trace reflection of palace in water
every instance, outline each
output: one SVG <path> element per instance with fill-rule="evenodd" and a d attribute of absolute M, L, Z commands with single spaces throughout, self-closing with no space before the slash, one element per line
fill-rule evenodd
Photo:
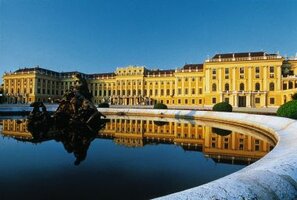
<path fill-rule="evenodd" d="M 203 152 L 206 157 L 210 157 L 217 162 L 222 162 L 242 164 L 248 164 L 253 162 L 262 157 L 272 149 L 274 145 L 273 143 L 269 141 L 251 134 L 242 134 L 236 131 L 230 131 L 218 128 L 213 128 L 205 124 L 182 122 L 176 120 L 168 121 L 155 121 L 155 118 L 130 118 L 116 117 L 111 119 L 98 134 L 98 138 L 106 138 L 113 139 L 115 143 L 129 147 L 141 147 L 150 144 L 174 144 L 182 147 L 184 150 L 199 151 Z M 28 140 L 32 139 L 31 134 L 27 131 L 25 123 L 15 120 L 3 120 L 3 127 L 2 134 L 5 136 Z"/>

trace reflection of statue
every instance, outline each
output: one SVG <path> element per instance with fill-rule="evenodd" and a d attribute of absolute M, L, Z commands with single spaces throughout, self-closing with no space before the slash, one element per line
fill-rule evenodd
<path fill-rule="evenodd" d="M 30 104 L 30 107 L 33 107 L 33 109 L 30 113 L 28 117 L 28 127 L 27 127 L 30 132 L 37 137 L 36 132 L 36 130 L 39 130 L 39 134 L 43 134 L 43 133 L 48 131 L 48 128 L 51 122 L 50 116 L 45 106 L 42 102 L 35 102 Z M 40 110 L 41 107 L 41 112 Z"/>
<path fill-rule="evenodd" d="M 57 128 L 54 124 L 45 130 L 44 131 L 43 126 L 35 126 L 33 130 L 28 128 L 34 139 L 25 140 L 34 143 L 40 143 L 44 141 L 50 140 L 54 140 L 62 143 L 65 149 L 69 153 L 73 153 L 76 159 L 74 163 L 75 165 L 79 165 L 82 161 L 86 159 L 88 149 L 91 143 L 97 136 L 99 130 L 105 127 L 107 120 L 101 120 L 100 123 L 97 123 L 96 126 L 89 127 L 88 125 L 74 124 L 67 126 L 62 127 L 64 128 Z"/>

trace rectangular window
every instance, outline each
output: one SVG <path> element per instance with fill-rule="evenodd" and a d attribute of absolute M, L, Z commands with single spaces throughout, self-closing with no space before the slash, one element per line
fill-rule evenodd
<path fill-rule="evenodd" d="M 274 72 L 275 74 L 274 67 L 275 66 L 270 66 L 269 70 L 270 74 L 270 78 L 274 78 Z"/>
<path fill-rule="evenodd" d="M 202 94 L 202 88 L 199 88 L 199 94 Z"/>
<path fill-rule="evenodd" d="M 195 99 L 192 99 L 192 104 L 195 104 Z"/>
<path fill-rule="evenodd" d="M 212 79 L 216 79 L 216 69 L 212 69 Z"/>
<path fill-rule="evenodd" d="M 179 98 L 178 100 L 178 104 L 181 104 L 181 100 Z"/>
<path fill-rule="evenodd" d="M 202 104 L 202 99 L 199 99 L 199 104 Z"/>
<path fill-rule="evenodd" d="M 188 99 L 185 99 L 185 104 L 188 104 Z"/>
<path fill-rule="evenodd" d="M 212 148 L 215 148 L 216 146 L 216 145 L 213 141 L 212 143 Z"/>
<path fill-rule="evenodd" d="M 225 79 L 229 79 L 229 68 L 225 68 Z"/>
<path fill-rule="evenodd" d="M 216 104 L 216 98 L 212 98 L 212 103 L 215 104 Z"/>
<path fill-rule="evenodd" d="M 239 144 L 239 150 L 243 150 L 244 148 L 243 144 Z"/>
<path fill-rule="evenodd" d="M 185 95 L 188 95 L 188 89 L 186 87 L 185 91 Z"/>
<path fill-rule="evenodd" d="M 240 67 L 240 79 L 244 79 L 244 67 Z"/>
<path fill-rule="evenodd" d="M 259 145 L 255 145 L 255 151 L 259 151 L 260 150 Z"/>
<path fill-rule="evenodd" d="M 270 104 L 274 104 L 275 103 L 275 99 L 274 98 L 270 98 Z"/>
<path fill-rule="evenodd" d="M 192 95 L 195 95 L 195 88 L 192 88 Z"/>
<path fill-rule="evenodd" d="M 255 70 L 255 78 L 259 78 L 260 76 L 260 67 L 256 67 Z"/>
<path fill-rule="evenodd" d="M 258 104 L 260 103 L 260 98 L 256 97 L 258 98 L 255 98 L 255 103 Z"/>
<path fill-rule="evenodd" d="M 178 95 L 181 95 L 182 91 L 180 87 L 178 90 Z"/>
<path fill-rule="evenodd" d="M 229 103 L 229 98 L 225 98 L 225 102 L 228 103 Z"/>

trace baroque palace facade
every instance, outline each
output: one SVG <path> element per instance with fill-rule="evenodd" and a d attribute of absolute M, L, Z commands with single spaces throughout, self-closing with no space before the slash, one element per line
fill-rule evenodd
<path fill-rule="evenodd" d="M 216 103 L 224 101 L 228 102 L 235 107 L 277 107 L 290 100 L 291 100 L 291 95 L 297 91 L 297 57 L 286 59 L 278 54 L 270 54 L 263 52 L 249 52 L 245 53 L 237 53 L 217 54 L 210 59 L 205 60 L 204 64 L 187 64 L 181 68 L 173 70 L 150 70 L 141 66 L 130 66 L 121 68 L 117 68 L 115 72 L 110 73 L 90 74 L 81 74 L 88 80 L 89 88 L 93 95 L 93 99 L 95 103 L 106 102 L 117 105 L 150 105 L 160 102 L 170 105 L 181 106 L 211 106 Z M 75 82 L 73 75 L 79 72 L 57 72 L 37 67 L 31 68 L 23 68 L 11 73 L 4 73 L 3 78 L 4 86 L 3 86 L 5 102 L 10 103 L 28 103 L 36 101 L 51 102 L 62 98 L 62 96 Z M 290 73 L 284 76 L 282 67 L 284 63 L 290 65 Z"/>

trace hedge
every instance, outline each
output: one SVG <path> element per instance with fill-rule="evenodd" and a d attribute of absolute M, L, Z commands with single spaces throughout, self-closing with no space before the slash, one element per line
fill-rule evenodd
<path fill-rule="evenodd" d="M 100 108 L 109 108 L 109 104 L 105 102 L 103 103 L 101 103 L 97 106 Z"/>
<path fill-rule="evenodd" d="M 167 105 L 166 105 L 162 103 L 159 103 L 155 104 L 153 108 L 156 109 L 167 109 Z"/>
<path fill-rule="evenodd" d="M 232 108 L 233 109 L 231 105 L 229 103 L 225 102 L 222 102 L 218 103 L 214 105 L 212 110 L 214 111 L 227 112 L 232 112 Z"/>
<path fill-rule="evenodd" d="M 232 132 L 233 131 L 224 129 L 213 127 L 212 128 L 212 132 L 218 135 L 222 136 L 226 136 L 232 133 Z"/>

